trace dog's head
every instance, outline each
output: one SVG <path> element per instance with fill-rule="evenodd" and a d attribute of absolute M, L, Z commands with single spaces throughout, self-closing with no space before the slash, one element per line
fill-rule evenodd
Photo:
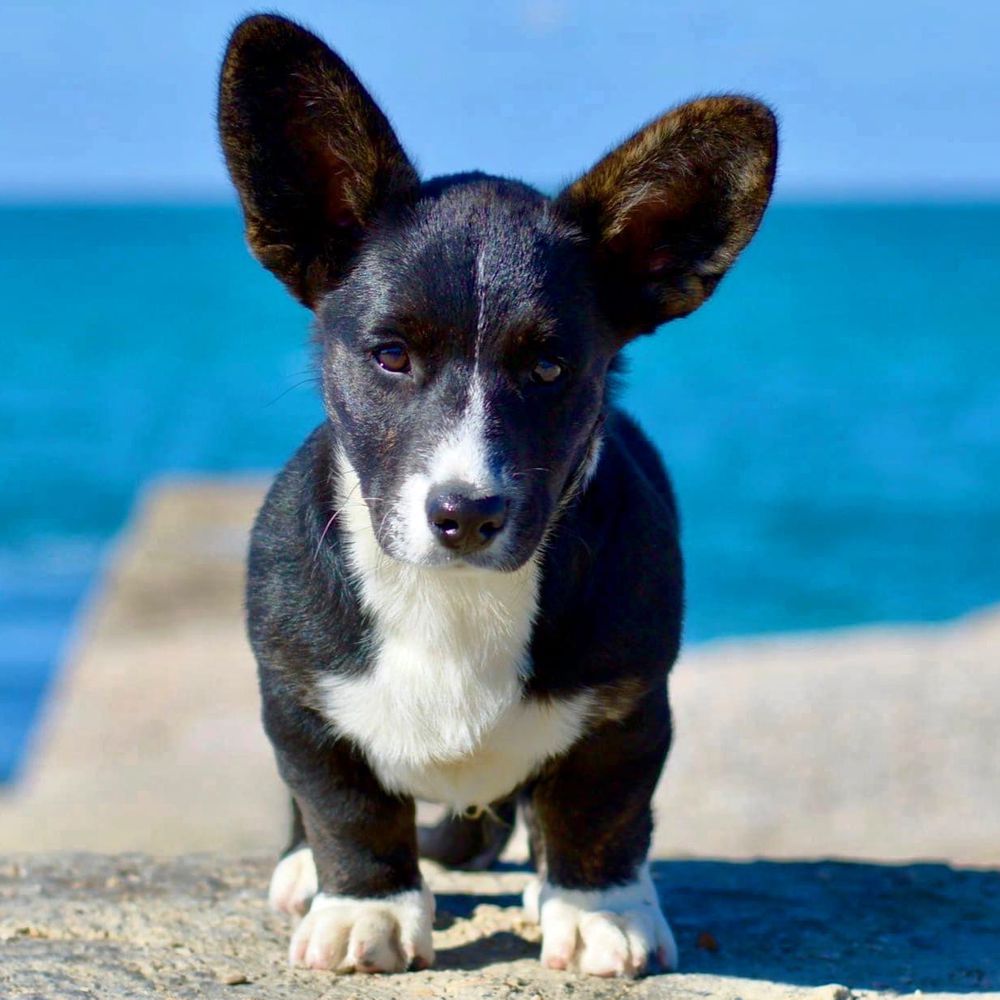
<path fill-rule="evenodd" d="M 219 122 L 228 167 L 241 197 L 250 249 L 316 316 L 324 401 L 340 449 L 359 482 L 378 542 L 391 557 L 418 564 L 467 563 L 498 569 L 516 569 L 534 554 L 559 508 L 597 465 L 610 366 L 624 343 L 700 306 L 756 230 L 773 186 L 777 131 L 772 113 L 757 101 L 733 96 L 706 98 L 679 107 L 645 126 L 552 200 L 523 184 L 472 174 L 421 182 L 384 116 L 350 69 L 318 38 L 287 20 L 266 14 L 245 20 L 232 35 L 221 74 Z"/>

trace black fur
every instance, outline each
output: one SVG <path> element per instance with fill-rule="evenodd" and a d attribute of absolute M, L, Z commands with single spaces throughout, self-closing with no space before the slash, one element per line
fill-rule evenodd
<path fill-rule="evenodd" d="M 447 867 L 466 870 L 487 870 L 497 862 L 513 831 L 517 810 L 517 798 L 512 796 L 491 805 L 485 810 L 472 809 L 459 816 L 447 814 L 434 827 L 418 827 L 418 847 L 421 855 Z"/>
<path fill-rule="evenodd" d="M 723 97 L 682 106 L 638 133 L 554 201 L 520 183 L 473 173 L 419 183 L 386 120 L 345 64 L 312 35 L 276 16 L 245 21 L 234 33 L 222 73 L 219 119 L 227 161 L 240 194 L 253 251 L 314 311 L 326 417 L 274 482 L 253 530 L 247 591 L 249 632 L 258 663 L 265 726 L 296 807 L 291 848 L 306 840 L 313 850 L 322 891 L 364 897 L 386 896 L 419 884 L 413 800 L 385 791 L 360 749 L 321 714 L 315 682 L 329 674 L 358 675 L 372 669 L 378 638 L 349 567 L 346 538 L 337 516 L 341 452 L 357 472 L 377 540 L 389 557 L 406 558 L 391 518 L 400 485 L 467 408 L 473 369 L 485 394 L 490 420 L 485 435 L 491 463 L 515 472 L 502 544 L 463 557 L 493 572 L 511 572 L 542 550 L 539 601 L 523 698 L 546 700 L 592 691 L 600 710 L 574 746 L 526 778 L 498 808 L 507 820 L 516 796 L 529 820 L 533 856 L 550 883 L 569 888 L 603 888 L 632 881 L 648 850 L 652 826 L 650 800 L 672 738 L 666 679 L 681 640 L 683 581 L 677 510 L 665 470 L 645 436 L 612 402 L 617 352 L 628 339 L 701 304 L 756 228 L 774 177 L 774 123 L 766 108 L 748 99 Z M 454 864 L 496 857 L 506 834 L 472 818 L 449 821 L 422 840 L 429 853 Z M 413 362 L 404 372 L 387 371 L 378 359 L 388 343 Z M 601 437 L 604 451 L 589 482 L 583 474 Z M 562 372 L 551 384 L 537 377 L 539 366 Z"/>

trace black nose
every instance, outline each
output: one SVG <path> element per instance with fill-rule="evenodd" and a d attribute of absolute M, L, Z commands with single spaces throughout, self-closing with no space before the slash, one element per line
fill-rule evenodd
<path fill-rule="evenodd" d="M 461 554 L 467 554 L 486 547 L 504 526 L 508 504 L 507 499 L 498 495 L 474 499 L 458 493 L 446 493 L 429 498 L 426 507 L 428 519 L 433 533 L 444 546 Z"/>

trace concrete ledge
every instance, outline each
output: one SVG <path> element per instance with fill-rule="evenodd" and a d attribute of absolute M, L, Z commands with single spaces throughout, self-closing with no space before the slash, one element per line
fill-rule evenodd
<path fill-rule="evenodd" d="M 246 531 L 263 487 L 250 481 L 167 481 L 147 491 L 93 601 L 77 646 L 56 688 L 22 782 L 0 795 L 0 998 L 322 998 L 488 997 L 494 999 L 641 997 L 846 1000 L 850 993 L 1000 993 L 1000 872 L 942 866 L 727 860 L 764 855 L 789 859 L 831 855 L 899 861 L 928 856 L 983 867 L 1000 863 L 1000 815 L 996 743 L 1000 725 L 1000 608 L 940 626 L 899 626 L 722 642 L 687 650 L 670 682 L 678 735 L 657 799 L 653 857 L 702 856 L 712 860 L 654 861 L 654 874 L 682 948 L 683 973 L 629 984 L 590 981 L 540 970 L 536 929 L 524 923 L 518 903 L 524 872 L 470 876 L 428 870 L 439 904 L 437 970 L 400 977 L 344 977 L 289 971 L 284 963 L 289 927 L 266 909 L 263 891 L 286 824 L 286 803 L 260 723 L 253 663 L 243 633 L 240 608 Z"/>
<path fill-rule="evenodd" d="M 898 861 L 932 858 L 961 864 L 1000 865 L 1000 806 L 997 734 L 1000 730 L 1000 607 L 942 625 L 876 627 L 718 642 L 686 650 L 670 681 L 677 736 L 657 797 L 656 856 L 795 857 L 835 856 Z M 263 483 L 236 479 L 157 481 L 145 492 L 90 607 L 77 645 L 54 692 L 21 782 L 0 794 L 0 850 L 142 850 L 156 853 L 277 851 L 284 836 L 287 806 L 260 723 L 254 663 L 243 632 L 241 602 L 247 529 L 263 492 Z"/>
<path fill-rule="evenodd" d="M 145 491 L 88 604 L 76 643 L 47 704 L 20 782 L 0 794 L 0 852 L 23 850 L 140 850 L 163 853 L 221 849 L 236 852 L 278 848 L 286 830 L 288 806 L 260 723 L 255 664 L 243 631 L 241 610 L 248 529 L 264 491 L 261 481 L 233 479 L 223 481 L 171 479 L 156 483 Z"/>
<path fill-rule="evenodd" d="M 763 1000 L 809 996 L 829 1000 L 880 993 L 983 993 L 1000 989 L 1000 873 L 933 865 L 891 866 L 826 862 L 801 863 L 692 861 L 655 863 L 654 876 L 679 940 L 684 971 L 631 983 L 592 980 L 540 969 L 536 929 L 524 922 L 518 899 L 527 874 L 517 871 L 478 875 L 427 871 L 438 898 L 435 970 L 401 976 L 336 976 L 285 968 L 288 923 L 267 910 L 264 896 L 271 860 L 203 855 L 169 859 L 137 855 L 63 854 L 9 857 L 0 861 L 0 993 L 5 998 L 283 998 L 416 998 L 477 996 L 506 1000 L 636 997 L 700 998 L 710 996 Z"/>

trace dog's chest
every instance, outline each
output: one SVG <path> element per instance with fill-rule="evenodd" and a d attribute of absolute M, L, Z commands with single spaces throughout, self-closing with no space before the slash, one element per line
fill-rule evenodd
<path fill-rule="evenodd" d="M 359 677 L 323 677 L 319 685 L 322 710 L 339 731 L 351 737 L 362 749 L 385 788 L 458 808 L 487 804 L 512 790 L 544 761 L 568 748 L 581 733 L 591 699 L 588 694 L 543 702 L 523 697 L 524 681 L 529 672 L 528 649 L 538 590 L 538 568 L 533 562 L 512 574 L 459 569 L 427 570 L 398 563 L 362 549 L 364 539 L 353 538 L 353 557 L 365 604 L 375 623 L 370 667 Z"/>

